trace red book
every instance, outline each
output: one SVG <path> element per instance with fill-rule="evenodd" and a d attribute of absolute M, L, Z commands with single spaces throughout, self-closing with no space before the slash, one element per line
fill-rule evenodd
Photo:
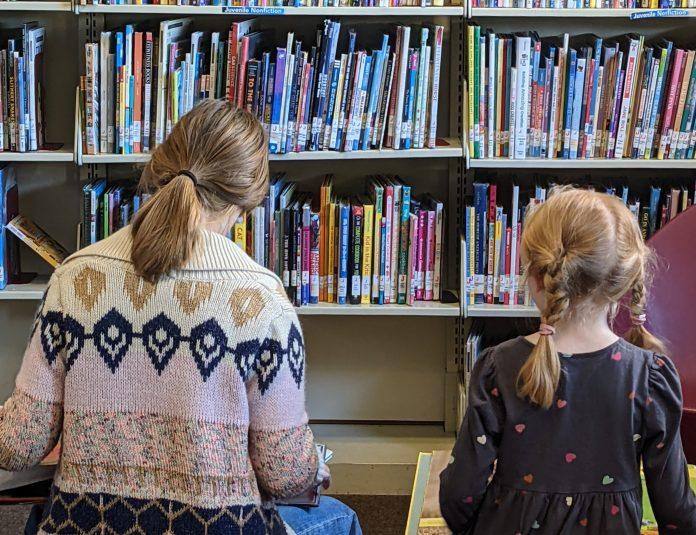
<path fill-rule="evenodd" d="M 519 283 L 521 273 L 520 256 L 522 225 L 521 223 L 518 223 L 517 237 L 516 258 L 516 271 L 515 276 L 517 281 L 515 286 L 517 290 L 516 294 L 512 296 L 514 300 L 512 304 L 517 304 L 521 302 L 518 297 L 520 294 L 524 295 L 524 290 Z"/>
<path fill-rule="evenodd" d="M 669 90 L 666 103 L 665 110 L 662 120 L 662 125 L 660 129 L 660 136 L 658 148 L 658 159 L 663 159 L 667 140 L 667 134 L 672 124 L 674 117 L 676 100 L 679 89 L 679 80 L 684 67 L 685 51 L 681 49 L 676 49 L 674 53 L 674 60 L 670 66 L 670 74 L 668 78 Z"/>
<path fill-rule="evenodd" d="M 496 210 L 496 185 L 491 185 L 489 188 L 488 226 L 488 242 L 487 267 L 486 290 L 486 303 L 493 304 L 493 290 L 494 284 L 493 275 L 495 252 L 495 232 Z"/>
<path fill-rule="evenodd" d="M 248 35 L 241 38 L 239 49 L 239 57 L 237 63 L 237 69 L 238 71 L 236 79 L 237 81 L 235 86 L 237 107 L 241 109 L 244 105 L 245 90 L 244 83 L 246 79 L 246 68 L 248 59 L 249 41 Z"/>
<path fill-rule="evenodd" d="M 238 23 L 233 23 L 228 35 L 227 66 L 226 94 L 228 100 L 234 102 L 236 93 L 235 92 L 237 69 L 238 37 Z"/>

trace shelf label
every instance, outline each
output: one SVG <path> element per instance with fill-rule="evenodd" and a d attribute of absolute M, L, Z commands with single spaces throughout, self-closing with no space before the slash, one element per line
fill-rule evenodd
<path fill-rule="evenodd" d="M 684 9 L 668 9 L 660 9 L 630 13 L 630 20 L 637 20 L 655 18 L 678 17 L 688 17 L 688 10 Z"/>
<path fill-rule="evenodd" d="M 285 11 L 283 7 L 264 7 L 242 6 L 222 6 L 222 12 L 226 14 L 245 14 L 261 16 L 268 15 L 283 15 Z"/>

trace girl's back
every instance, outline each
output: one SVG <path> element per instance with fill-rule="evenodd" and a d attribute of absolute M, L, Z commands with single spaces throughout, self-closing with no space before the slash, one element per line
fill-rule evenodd
<path fill-rule="evenodd" d="M 470 387 L 471 405 L 461 433 L 474 440 L 460 440 L 455 447 L 451 464 L 443 475 L 443 493 L 451 498 L 443 503 L 443 512 L 455 528 L 468 522 L 474 510 L 478 510 L 478 518 L 471 533 L 479 534 L 536 533 L 541 534 L 582 534 L 639 533 L 641 517 L 641 498 L 639 464 L 642 456 L 656 513 L 674 533 L 695 533 L 696 517 L 686 527 L 679 524 L 690 510 L 671 497 L 688 492 L 678 433 L 681 400 L 678 377 L 669 360 L 620 340 L 603 349 L 589 353 L 560 356 L 562 371 L 555 401 L 549 410 L 540 409 L 517 397 L 516 388 L 518 374 L 534 346 L 522 336 L 485 351 L 476 365 Z M 475 467 L 485 468 L 497 457 L 495 475 L 488 492 Z"/>

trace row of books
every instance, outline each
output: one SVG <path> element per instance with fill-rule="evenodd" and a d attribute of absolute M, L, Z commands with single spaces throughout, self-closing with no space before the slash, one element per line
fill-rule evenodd
<path fill-rule="evenodd" d="M 693 159 L 696 153 L 696 53 L 665 39 L 647 43 L 641 35 L 629 34 L 610 39 L 603 39 L 595 35 L 540 37 L 534 32 L 499 34 L 472 24 L 468 29 L 468 144 L 472 158 L 547 158 L 580 159 L 602 158 L 615 159 Z"/>
<path fill-rule="evenodd" d="M 260 18 L 233 23 L 229 31 L 194 31 L 192 18 L 161 21 L 158 29 L 129 25 L 121 30 L 102 32 L 99 42 L 85 44 L 86 70 L 80 81 L 83 148 L 85 154 L 146 152 L 162 142 L 178 119 L 203 98 L 226 98 L 253 113 L 261 120 L 269 136 L 269 151 L 274 154 L 325 150 L 348 151 L 388 148 L 401 149 L 435 147 L 443 30 L 443 26 L 396 26 L 392 35 L 385 33 L 365 37 L 377 47 L 370 50 L 358 47 L 357 31 L 350 30 L 342 37 L 340 21 L 327 20 L 317 29 L 314 44 L 308 47 L 290 31 L 283 47 L 271 47 L 271 31 L 260 29 Z M 339 51 L 339 43 L 345 43 L 344 51 Z"/>
<path fill-rule="evenodd" d="M 43 62 L 43 55 L 45 44 L 45 28 L 34 22 L 29 22 L 18 28 L 0 29 L 0 151 L 24 152 L 43 148 L 45 141 Z"/>
<path fill-rule="evenodd" d="M 79 228 L 78 247 L 85 247 L 109 236 L 122 227 L 128 225 L 141 206 L 148 200 L 149 194 L 136 192 L 131 184 L 108 184 L 105 178 L 88 183 L 82 189 L 81 218 Z"/>
<path fill-rule="evenodd" d="M 412 304 L 416 301 L 440 300 L 441 291 L 441 271 L 443 263 L 444 215 L 443 204 L 429 195 L 414 197 L 411 187 L 396 177 L 381 176 L 369 177 L 365 195 L 348 197 L 335 194 L 332 175 L 325 177 L 318 196 L 298 190 L 298 184 L 279 174 L 272 181 L 269 194 L 261 205 L 236 223 L 233 230 L 233 240 L 260 264 L 275 272 L 281 279 L 289 298 L 298 306 L 323 302 L 342 304 Z"/>
<path fill-rule="evenodd" d="M 660 9 L 691 8 L 696 7 L 696 1 L 692 0 L 472 0 L 472 7 L 483 8 L 541 8 L 564 9 Z"/>
<path fill-rule="evenodd" d="M 5 226 L 19 214 L 19 202 L 16 172 L 13 166 L 0 164 L 0 290 L 5 288 L 7 284 L 19 282 L 21 270 L 20 266 L 19 243 L 5 230 Z"/>
<path fill-rule="evenodd" d="M 325 0 L 168 0 L 80 0 L 81 5 L 163 5 L 208 6 L 241 7 L 369 7 L 395 7 L 414 6 L 427 7 L 444 5 L 443 0 Z"/>
<path fill-rule="evenodd" d="M 520 198 L 520 187 L 514 183 L 511 187 L 509 211 L 505 209 L 500 201 L 502 191 L 496 184 L 473 183 L 473 204 L 467 206 L 465 214 L 466 264 L 466 291 L 469 303 L 531 305 L 529 290 L 521 283 L 520 242 L 527 208 L 531 205 L 542 203 L 546 200 L 547 189 L 537 185 L 526 201 Z M 609 187 L 605 189 L 606 193 L 619 196 L 635 216 L 640 226 L 644 239 L 648 238 L 672 219 L 692 205 L 696 199 L 696 180 L 688 188 L 683 186 L 664 188 L 657 186 L 650 187 L 647 200 L 631 194 L 627 185 L 620 188 Z"/>

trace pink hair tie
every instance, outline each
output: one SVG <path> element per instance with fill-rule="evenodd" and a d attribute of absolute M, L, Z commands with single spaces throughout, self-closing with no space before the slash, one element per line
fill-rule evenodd
<path fill-rule="evenodd" d="M 540 326 L 539 331 L 538 331 L 540 335 L 545 336 L 550 336 L 555 334 L 555 327 L 552 326 L 541 322 Z"/>
<path fill-rule="evenodd" d="M 631 321 L 634 326 L 642 326 L 646 321 L 646 314 L 642 313 L 644 314 L 636 315 L 632 315 L 631 317 Z"/>

